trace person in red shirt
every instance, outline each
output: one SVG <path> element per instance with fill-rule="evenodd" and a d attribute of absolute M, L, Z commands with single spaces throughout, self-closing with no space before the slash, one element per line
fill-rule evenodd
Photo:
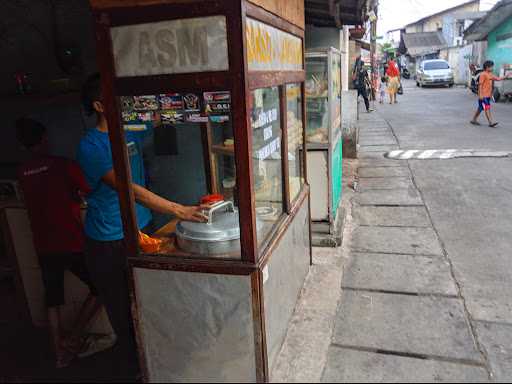
<path fill-rule="evenodd" d="M 29 152 L 30 158 L 18 168 L 18 178 L 24 198 L 30 221 L 35 249 L 38 255 L 42 273 L 49 321 L 56 354 L 56 367 L 61 368 L 67 366 L 71 361 L 86 345 L 85 340 L 82 336 L 86 327 L 94 317 L 99 309 L 96 290 L 92 283 L 88 273 L 83 255 L 84 239 L 81 217 L 81 195 L 89 192 L 89 188 L 79 166 L 71 160 L 48 155 L 46 128 L 40 123 L 32 119 L 22 118 L 16 122 L 17 139 Z M 66 270 L 70 271 L 89 287 L 90 293 L 82 308 L 72 332 L 66 338 L 63 334 L 59 307 L 64 304 L 64 274 Z"/>
<path fill-rule="evenodd" d="M 400 85 L 400 72 L 398 66 L 392 58 L 388 63 L 388 68 L 387 66 L 386 74 L 388 78 L 388 91 L 390 98 L 390 104 L 397 103 L 397 95 Z"/>
<path fill-rule="evenodd" d="M 480 125 L 478 119 L 481 113 L 484 112 L 487 119 L 490 127 L 495 128 L 498 124 L 498 122 L 494 122 L 492 117 L 491 110 L 491 102 L 493 95 L 493 82 L 503 80 L 503 78 L 497 77 L 493 74 L 494 62 L 489 60 L 485 62 L 483 66 L 484 70 L 479 77 L 479 86 L 478 97 L 479 95 L 478 107 L 470 124 L 476 125 Z"/>

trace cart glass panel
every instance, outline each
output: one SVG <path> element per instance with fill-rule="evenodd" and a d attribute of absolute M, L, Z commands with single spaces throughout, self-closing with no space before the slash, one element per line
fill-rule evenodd
<path fill-rule="evenodd" d="M 168 254 L 187 257 L 228 258 L 240 259 L 240 230 L 237 206 L 236 177 L 233 131 L 231 121 L 231 101 L 229 92 L 171 92 L 157 95 L 121 96 L 122 123 L 126 134 L 132 174 L 132 181 L 145 187 L 156 194 L 170 201 L 186 206 L 196 206 L 202 203 L 214 208 L 204 210 L 204 214 L 210 217 L 209 223 L 194 223 L 180 219 L 169 213 L 151 212 L 137 203 L 136 212 L 141 232 L 150 236 L 141 235 L 140 244 L 143 252 L 154 254 Z"/>
<path fill-rule="evenodd" d="M 341 131 L 341 63 L 341 58 L 339 54 L 335 53 L 331 53 L 330 58 L 331 56 L 332 92 L 331 99 L 332 103 L 331 107 L 332 135 L 332 146 L 336 145 L 336 142 L 340 135 Z"/>
<path fill-rule="evenodd" d="M 308 143 L 328 143 L 329 137 L 329 115 L 328 94 L 329 90 L 328 81 L 328 65 L 327 56 L 320 56 L 318 57 L 310 57 L 306 58 L 306 87 L 307 129 L 306 134 Z"/>
<path fill-rule="evenodd" d="M 290 201 L 296 200 L 304 183 L 303 158 L 303 121 L 301 83 L 296 84 L 286 84 L 286 91 L 287 113 L 288 158 L 289 178 Z"/>
<path fill-rule="evenodd" d="M 251 116 L 252 138 L 253 180 L 256 208 L 257 234 L 258 244 L 262 244 L 268 237 L 283 212 L 283 179 L 281 149 L 282 132 L 281 127 L 279 90 L 277 86 L 254 90 L 251 94 Z"/>

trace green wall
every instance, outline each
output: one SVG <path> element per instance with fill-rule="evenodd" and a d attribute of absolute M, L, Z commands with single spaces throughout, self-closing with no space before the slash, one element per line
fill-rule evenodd
<path fill-rule="evenodd" d="M 512 17 L 511 17 L 492 32 L 488 35 L 488 40 L 487 59 L 493 60 L 495 63 L 495 71 L 498 75 L 500 71 L 503 64 L 512 64 L 512 36 L 505 40 L 497 41 L 498 36 L 512 33 Z"/>

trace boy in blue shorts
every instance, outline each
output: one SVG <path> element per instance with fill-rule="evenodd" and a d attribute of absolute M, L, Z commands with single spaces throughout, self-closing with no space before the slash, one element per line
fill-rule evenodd
<path fill-rule="evenodd" d="M 484 64 L 484 72 L 482 72 L 479 78 L 479 94 L 478 108 L 472 120 L 471 119 L 471 124 L 476 125 L 481 125 L 477 120 L 481 113 L 484 111 L 490 127 L 495 127 L 499 124 L 493 121 L 491 111 L 491 100 L 493 93 L 493 81 L 498 81 L 503 79 L 495 76 L 493 73 L 494 61 L 486 61 Z"/>

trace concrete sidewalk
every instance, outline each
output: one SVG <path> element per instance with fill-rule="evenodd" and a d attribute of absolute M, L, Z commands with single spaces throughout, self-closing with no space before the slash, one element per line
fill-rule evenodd
<path fill-rule="evenodd" d="M 335 250 L 315 250 L 315 264 L 309 277 L 278 361 L 272 369 L 272 381 L 284 382 L 484 382 L 493 379 L 488 359 L 476 336 L 476 326 L 469 315 L 466 304 L 454 275 L 453 267 L 441 243 L 421 194 L 417 189 L 408 161 L 386 160 L 382 153 L 399 148 L 391 126 L 377 113 L 360 115 L 360 160 L 346 163 L 347 175 L 343 201 L 347 215 L 342 248 Z"/>

